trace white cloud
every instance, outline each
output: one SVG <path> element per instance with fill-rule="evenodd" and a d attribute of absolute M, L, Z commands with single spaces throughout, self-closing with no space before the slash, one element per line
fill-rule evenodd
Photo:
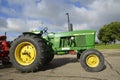
<path fill-rule="evenodd" d="M 19 11 L 12 8 L 8 8 L 4 7 L 0 10 L 7 14 L 17 15 L 19 17 L 17 18 L 7 18 L 6 21 L 5 20 L 3 21 L 6 22 L 6 25 L 2 25 L 8 27 L 7 29 L 4 28 L 4 30 L 9 30 L 15 32 L 19 32 L 28 31 L 32 29 L 38 29 L 38 27 L 42 25 L 42 23 L 49 28 L 49 31 L 56 31 L 54 32 L 62 31 L 66 31 L 67 29 L 67 16 L 64 14 L 69 11 L 71 23 L 73 23 L 74 27 L 74 30 L 88 29 L 92 29 L 97 30 L 105 24 L 107 24 L 114 21 L 120 21 L 119 14 L 120 16 L 120 9 L 119 11 L 120 5 L 120 0 L 69 0 L 69 2 L 66 2 L 66 0 L 8 0 L 9 5 L 17 5 L 22 7 L 21 10 L 22 8 L 21 12 L 16 12 Z M 75 4 L 73 3 L 80 2 L 80 6 L 75 6 Z M 1 24 L 0 27 L 1 29 Z M 3 31 L 3 28 L 2 29 Z"/>
<path fill-rule="evenodd" d="M 42 22 L 39 20 L 28 20 L 26 21 L 29 28 L 29 31 L 38 29 L 40 29 L 38 28 L 42 26 Z"/>
<path fill-rule="evenodd" d="M 107 1 L 101 0 L 94 0 L 89 3 L 88 4 L 87 0 L 84 1 L 80 0 L 75 0 L 81 2 L 82 5 L 82 3 L 87 6 L 87 8 L 83 6 L 84 7 L 77 7 L 73 5 L 64 3 L 64 1 L 62 2 L 63 1 L 58 1 L 58 3 L 54 0 L 50 1 L 48 0 L 44 0 L 39 3 L 34 4 L 31 6 L 26 6 L 24 10 L 24 15 L 26 16 L 39 18 L 43 18 L 50 22 L 57 27 L 57 26 L 59 27 L 60 26 L 64 26 L 67 22 L 65 13 L 68 12 L 70 13 L 70 18 L 74 25 L 78 25 L 80 26 L 84 24 L 88 25 L 84 28 L 83 26 L 83 29 L 91 28 L 92 29 L 96 29 L 96 30 L 100 28 L 103 25 L 108 23 L 112 21 L 120 21 L 119 16 L 118 18 L 120 11 L 118 10 L 120 6 L 119 3 L 115 2 L 112 0 L 105 0 Z M 80 27 L 79 29 L 81 29 Z"/>
<path fill-rule="evenodd" d="M 80 2 L 81 4 L 86 6 L 87 5 L 91 4 L 96 0 L 69 0 L 72 2 Z"/>
<path fill-rule="evenodd" d="M 17 16 L 18 14 L 15 9 L 11 8 L 2 7 L 1 10 L 1 12 L 8 15 L 9 16 Z"/>
<path fill-rule="evenodd" d="M 9 18 L 8 20 L 7 18 L 7 24 L 8 22 L 7 28 L 8 26 L 8 31 L 19 32 L 17 33 L 28 31 L 35 30 L 39 29 L 43 27 L 48 27 L 49 29 L 49 31 L 56 31 L 57 30 L 64 31 L 65 29 L 60 27 L 59 25 L 59 27 L 48 23 L 49 24 L 45 24 L 40 20 L 33 20 L 25 19 L 27 20 L 13 18 Z M 60 30 L 60 28 L 61 28 L 61 29 Z"/>
<path fill-rule="evenodd" d="M 7 23 L 5 19 L 1 17 L 0 18 L 0 28 L 7 28 Z M 1 31 L 1 30 L 0 29 L 0 31 Z"/>
<path fill-rule="evenodd" d="M 76 15 L 72 18 L 75 24 L 82 23 L 80 24 L 84 24 L 84 23 L 88 25 L 87 27 L 89 30 L 89 28 L 97 30 L 105 24 L 107 24 L 113 21 L 120 21 L 119 15 L 120 13 L 120 11 L 118 10 L 120 6 L 120 4 L 119 6 L 120 2 L 115 2 L 112 0 L 104 0 L 106 1 L 102 0 L 96 0 L 91 4 L 87 5 L 88 8 L 83 7 L 79 8 L 76 8 L 75 6 L 74 13 L 72 13 Z"/>
<path fill-rule="evenodd" d="M 98 27 L 101 23 L 101 26 L 105 24 L 107 24 L 113 21 L 120 21 L 119 15 L 120 13 L 120 11 L 118 10 L 120 6 L 119 3 L 120 5 L 120 1 L 118 2 L 113 1 L 115 0 L 104 0 L 106 1 L 102 0 L 98 0 L 100 1 L 96 0 L 93 4 L 90 5 L 91 10 L 92 8 L 93 13 L 97 15 L 97 17 L 95 17 L 97 19 L 94 19 L 94 16 L 95 15 L 90 16 L 93 17 L 93 19 L 98 25 Z"/>
<path fill-rule="evenodd" d="M 25 21 L 21 19 L 12 18 L 8 18 L 7 20 L 8 24 L 8 27 L 9 31 L 19 32 L 26 31 L 27 31 L 28 28 Z"/>
<path fill-rule="evenodd" d="M 24 9 L 23 14 L 26 16 L 30 17 L 34 18 L 32 17 L 37 18 L 42 18 L 48 20 L 49 20 L 49 21 L 54 23 L 55 21 L 57 22 L 60 21 L 60 23 L 63 19 L 65 15 L 65 10 L 63 10 L 67 7 L 66 4 L 62 3 L 64 4 L 58 2 L 61 2 L 59 1 L 55 0 L 57 1 L 53 0 L 54 1 L 47 0 L 43 0 L 39 3 L 34 3 L 30 5 L 32 6 L 25 6 Z M 57 21 L 55 20 L 59 20 Z"/>

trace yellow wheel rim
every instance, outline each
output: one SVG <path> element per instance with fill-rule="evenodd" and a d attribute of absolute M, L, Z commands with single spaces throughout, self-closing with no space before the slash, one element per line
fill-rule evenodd
<path fill-rule="evenodd" d="M 86 64 L 90 67 L 97 67 L 98 66 L 100 61 L 99 62 L 99 57 L 97 55 L 91 54 L 87 56 L 86 60 Z"/>
<path fill-rule="evenodd" d="M 19 44 L 18 44 L 15 50 L 15 58 L 17 62 L 21 65 L 25 66 L 29 65 L 33 63 L 36 57 L 36 50 L 34 46 L 34 45 L 29 42 L 23 42 Z"/>

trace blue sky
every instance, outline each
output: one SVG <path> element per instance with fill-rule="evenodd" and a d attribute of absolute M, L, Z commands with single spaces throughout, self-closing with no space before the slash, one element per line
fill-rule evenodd
<path fill-rule="evenodd" d="M 7 32 L 8 36 L 8 40 L 12 40 L 22 33 L 23 32 L 32 30 L 39 29 L 40 26 L 43 26 L 48 27 L 49 31 L 50 32 L 54 32 L 67 31 L 67 17 L 65 14 L 68 12 L 70 15 L 70 19 L 74 26 L 74 30 L 91 29 L 96 30 L 98 31 L 102 26 L 111 22 L 118 21 L 120 21 L 119 15 L 120 13 L 120 9 L 119 11 L 120 5 L 119 6 L 120 2 L 119 0 L 0 0 L 0 34 L 2 34 L 5 32 Z"/>

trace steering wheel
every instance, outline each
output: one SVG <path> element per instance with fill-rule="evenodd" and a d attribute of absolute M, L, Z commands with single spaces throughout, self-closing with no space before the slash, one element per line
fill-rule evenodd
<path fill-rule="evenodd" d="M 46 26 L 43 30 L 44 33 L 47 33 L 48 28 Z"/>

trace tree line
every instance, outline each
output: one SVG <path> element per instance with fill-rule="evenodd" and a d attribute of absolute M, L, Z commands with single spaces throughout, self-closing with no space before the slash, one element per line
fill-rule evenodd
<path fill-rule="evenodd" d="M 97 37 L 98 35 L 98 39 L 101 40 L 99 41 L 106 44 L 109 43 L 115 43 L 116 41 L 120 41 L 120 22 L 112 22 L 109 24 L 107 24 L 102 27 L 99 31 Z"/>

